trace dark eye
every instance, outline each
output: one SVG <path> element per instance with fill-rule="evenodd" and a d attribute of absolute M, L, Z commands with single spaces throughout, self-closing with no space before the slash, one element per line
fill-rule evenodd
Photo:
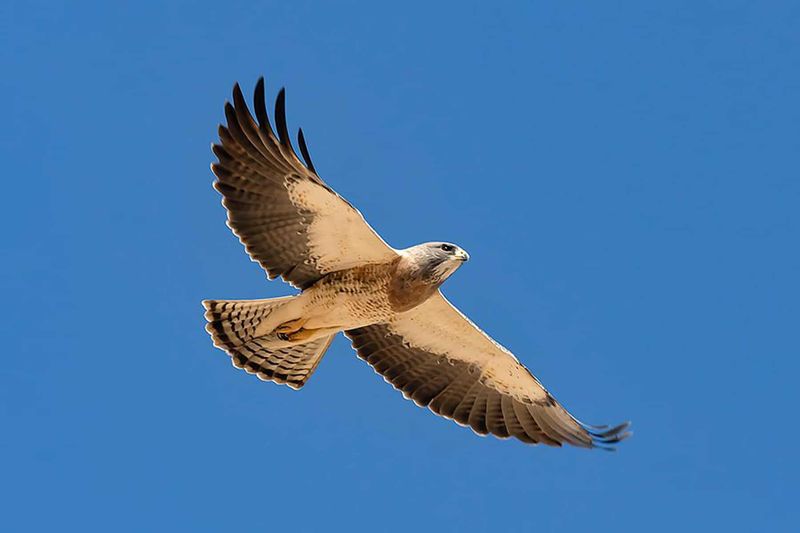
<path fill-rule="evenodd" d="M 455 250 L 454 246 L 447 244 L 442 244 L 441 247 L 442 250 L 449 253 L 449 252 L 453 252 Z"/>

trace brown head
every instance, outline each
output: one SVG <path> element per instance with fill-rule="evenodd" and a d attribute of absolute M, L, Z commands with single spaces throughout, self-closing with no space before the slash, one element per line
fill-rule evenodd
<path fill-rule="evenodd" d="M 394 307 L 399 311 L 407 310 L 423 302 L 437 290 L 439 286 L 465 262 L 469 259 L 468 253 L 456 245 L 444 242 L 432 242 L 418 245 L 400 251 L 401 258 L 398 263 L 391 289 L 391 299 Z"/>
<path fill-rule="evenodd" d="M 457 270 L 461 265 L 469 259 L 468 253 L 455 244 L 443 242 L 432 242 L 418 245 L 403 250 L 403 254 L 411 260 L 410 264 L 414 265 L 415 274 L 424 282 L 438 286 Z"/>

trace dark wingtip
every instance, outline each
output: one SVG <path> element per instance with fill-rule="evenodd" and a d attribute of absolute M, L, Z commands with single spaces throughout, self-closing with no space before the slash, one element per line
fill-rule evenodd
<path fill-rule="evenodd" d="M 588 432 L 594 436 L 599 437 L 606 437 L 618 434 L 626 430 L 631 425 L 631 421 L 627 421 L 612 428 L 604 431 L 596 431 L 587 429 Z M 604 429 L 604 427 L 598 427 L 598 429 Z"/>
<path fill-rule="evenodd" d="M 238 121 L 235 110 L 234 106 L 230 102 L 226 101 L 224 106 L 224 110 L 228 126 L 235 125 L 239 122 Z"/>
<path fill-rule="evenodd" d="M 620 442 L 632 436 L 633 432 L 627 431 L 632 422 L 628 421 L 611 428 L 604 431 L 598 431 L 598 429 L 604 429 L 608 426 L 593 426 L 582 424 L 585 431 L 591 435 L 593 447 L 604 449 L 610 451 L 616 450 L 612 445 Z"/>
<path fill-rule="evenodd" d="M 254 109 L 259 126 L 263 133 L 268 136 L 273 135 L 266 107 L 265 92 L 265 86 L 264 77 L 262 76 L 257 81 L 254 92 Z"/>
<path fill-rule="evenodd" d="M 281 144 L 286 147 L 292 149 L 286 121 L 285 100 L 285 88 L 281 88 L 276 99 L 275 110 L 275 118 L 278 135 Z"/>
<path fill-rule="evenodd" d="M 247 107 L 240 86 L 238 82 L 236 82 L 233 87 L 232 93 L 234 105 L 237 108 L 241 108 L 246 109 Z"/>
<path fill-rule="evenodd" d="M 307 147 L 302 128 L 299 128 L 298 133 L 298 142 L 302 156 L 305 162 L 308 169 L 316 174 L 316 172 Z"/>

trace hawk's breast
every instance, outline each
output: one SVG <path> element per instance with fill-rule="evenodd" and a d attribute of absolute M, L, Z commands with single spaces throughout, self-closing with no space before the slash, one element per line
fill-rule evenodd
<path fill-rule="evenodd" d="M 311 304 L 318 311 L 326 311 L 326 321 L 345 330 L 386 321 L 397 312 L 394 308 L 389 294 L 394 268 L 392 263 L 366 265 L 329 274 L 318 282 L 307 291 L 312 298 Z"/>

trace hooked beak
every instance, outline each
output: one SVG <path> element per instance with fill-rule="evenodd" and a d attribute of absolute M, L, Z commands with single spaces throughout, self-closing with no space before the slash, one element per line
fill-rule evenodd
<path fill-rule="evenodd" d="M 455 254 L 455 257 L 459 260 L 463 262 L 465 262 L 469 260 L 469 254 L 465 251 L 462 249 L 458 249 Z"/>

